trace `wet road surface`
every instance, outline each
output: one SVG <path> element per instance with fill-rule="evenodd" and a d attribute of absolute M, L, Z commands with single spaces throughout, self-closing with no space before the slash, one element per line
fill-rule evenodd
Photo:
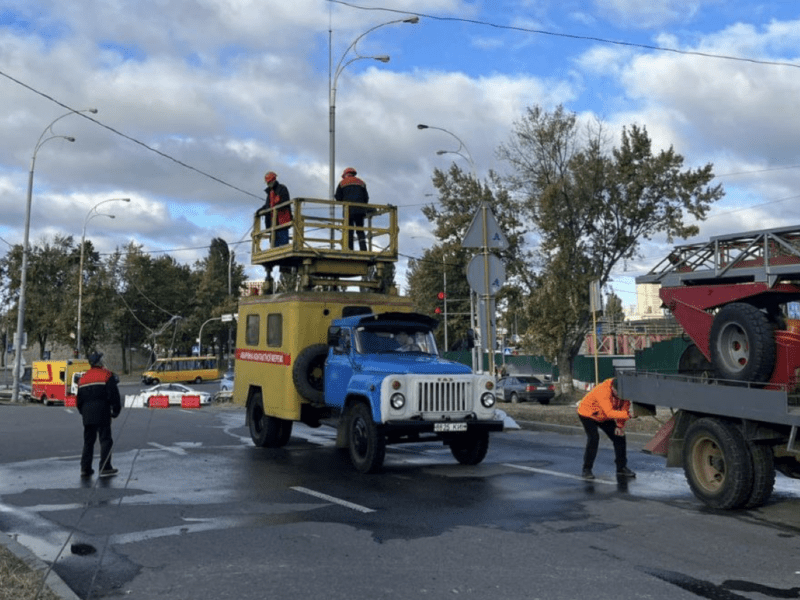
<path fill-rule="evenodd" d="M 592 483 L 578 478 L 584 437 L 523 430 L 494 435 L 486 461 L 475 467 L 458 466 L 448 449 L 436 443 L 389 447 L 384 473 L 365 477 L 354 472 L 345 453 L 333 448 L 334 430 L 296 425 L 289 446 L 276 450 L 254 448 L 244 425 L 244 410 L 227 406 L 188 410 L 126 409 L 114 425 L 114 464 L 121 473 L 112 479 L 79 478 L 80 418 L 72 408 L 1 405 L 0 528 L 46 560 L 81 598 L 183 599 L 406 598 L 632 598 L 800 598 L 800 483 L 779 476 L 769 505 L 754 511 L 715 512 L 706 508 L 691 495 L 680 470 L 665 470 L 662 460 L 629 449 L 630 466 L 639 474 L 635 480 L 615 480 L 611 448 L 603 441 Z"/>

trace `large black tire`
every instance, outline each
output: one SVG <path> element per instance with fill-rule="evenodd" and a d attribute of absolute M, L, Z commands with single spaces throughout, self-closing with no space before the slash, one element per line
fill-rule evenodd
<path fill-rule="evenodd" d="M 771 495 L 774 488 L 775 478 L 775 463 L 772 448 L 766 445 L 748 442 L 748 447 L 751 456 L 753 468 L 753 484 L 751 494 L 744 504 L 744 508 L 755 508 L 764 505 Z"/>
<path fill-rule="evenodd" d="M 482 432 L 475 434 L 468 434 L 462 437 L 455 438 L 449 443 L 452 454 L 460 464 L 467 465 L 476 465 L 483 461 L 488 451 L 489 439 L 489 432 Z"/>
<path fill-rule="evenodd" d="M 313 404 L 324 404 L 324 369 L 329 347 L 325 344 L 313 344 L 302 350 L 297 356 L 292 369 L 292 375 L 295 388 L 300 396 Z"/>
<path fill-rule="evenodd" d="M 262 397 L 257 391 L 253 396 L 247 406 L 247 418 L 251 438 L 256 446 L 268 448 L 277 448 L 285 446 L 291 436 L 292 426 L 292 421 L 266 415 L 264 411 Z"/>
<path fill-rule="evenodd" d="M 766 313 L 747 303 L 732 303 L 723 307 L 715 317 L 710 332 L 710 350 L 711 362 L 718 378 L 739 381 L 764 382 L 769 381 L 775 366 L 776 348 L 772 326 Z"/>
<path fill-rule="evenodd" d="M 386 441 L 383 433 L 374 422 L 369 409 L 365 404 L 358 402 L 351 407 L 348 413 L 347 426 L 348 443 L 351 460 L 356 470 L 362 473 L 374 473 L 381 470 L 385 457 Z"/>
<path fill-rule="evenodd" d="M 693 493 L 711 508 L 728 509 L 743 507 L 753 493 L 753 460 L 747 445 L 740 431 L 732 424 L 713 418 L 701 418 L 690 425 L 686 433 L 683 455 L 683 465 L 686 478 Z"/>

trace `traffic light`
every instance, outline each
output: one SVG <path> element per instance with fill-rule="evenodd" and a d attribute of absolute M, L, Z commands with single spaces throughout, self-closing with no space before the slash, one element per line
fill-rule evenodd
<path fill-rule="evenodd" d="M 437 297 L 439 301 L 444 302 L 446 298 L 446 296 L 445 292 L 441 291 L 437 294 Z M 443 308 L 440 306 L 436 306 L 435 311 L 434 309 L 435 314 L 440 314 L 443 312 Z"/>

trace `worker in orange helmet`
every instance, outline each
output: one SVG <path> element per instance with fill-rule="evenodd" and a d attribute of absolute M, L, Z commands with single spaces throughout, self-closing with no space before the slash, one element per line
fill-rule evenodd
<path fill-rule="evenodd" d="M 610 378 L 601 383 L 588 392 L 580 402 L 577 409 L 578 414 L 587 436 L 587 442 L 584 455 L 582 475 L 583 479 L 594 479 L 592 468 L 597 454 L 599 442 L 599 430 L 603 431 L 613 443 L 617 477 L 635 478 L 635 473 L 627 467 L 626 442 L 624 430 L 625 425 L 630 416 L 630 402 L 618 397 L 616 386 L 616 379 Z"/>
<path fill-rule="evenodd" d="M 264 177 L 267 187 L 265 188 L 266 198 L 265 204 L 257 211 L 256 216 L 265 216 L 265 228 L 270 228 L 273 223 L 273 215 L 275 215 L 275 238 L 274 247 L 282 246 L 289 243 L 289 229 L 286 225 L 292 222 L 291 200 L 287 187 L 277 181 L 277 176 L 275 172 L 269 170 Z"/>
<path fill-rule="evenodd" d="M 366 183 L 357 176 L 356 169 L 349 167 L 344 170 L 334 195 L 335 200 L 366 205 L 369 199 Z M 348 248 L 353 250 L 353 232 L 355 227 L 355 232 L 358 237 L 360 250 L 366 253 L 367 247 L 364 225 L 367 208 L 355 205 L 349 205 L 348 224 L 350 228 L 348 232 Z"/>

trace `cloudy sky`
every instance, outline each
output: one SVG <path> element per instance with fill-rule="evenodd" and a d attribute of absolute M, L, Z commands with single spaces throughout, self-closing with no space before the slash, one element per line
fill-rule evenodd
<path fill-rule="evenodd" d="M 38 148 L 35 169 L 31 239 L 33 243 L 61 232 L 79 239 L 89 209 L 107 198 L 131 197 L 131 204 L 109 203 L 101 209 L 117 217 L 90 219 L 86 236 L 104 253 L 134 240 L 151 253 L 166 251 L 182 262 L 203 257 L 212 236 L 236 243 L 247 235 L 254 209 L 262 203 L 264 172 L 273 169 L 294 196 L 325 197 L 328 192 L 329 55 L 346 66 L 336 80 L 336 178 L 345 166 L 355 166 L 367 182 L 373 202 L 399 205 L 402 255 L 419 256 L 431 235 L 419 208 L 432 200 L 431 173 L 455 161 L 467 171 L 471 165 L 456 154 L 437 155 L 438 150 L 458 150 L 457 139 L 437 130 L 417 130 L 418 122 L 446 129 L 462 140 L 480 175 L 506 169 L 495 154 L 527 107 L 538 104 L 550 109 L 561 103 L 584 118 L 600 117 L 614 133 L 632 122 L 646 127 L 658 148 L 673 146 L 693 168 L 711 161 L 727 194 L 701 226 L 700 240 L 719 234 L 800 223 L 800 122 L 795 118 L 800 89 L 800 4 L 783 0 L 399 0 L 336 2 L 324 0 L 115 0 L 0 0 L 0 236 L 3 248 L 22 241 L 29 168 L 35 147 L 48 124 L 70 109 L 98 108 L 94 123 L 75 114 L 60 120 L 43 136 L 75 136 L 75 144 L 56 137 Z M 628 302 L 634 290 L 632 277 L 660 261 L 667 246 L 655 244 L 645 247 L 643 261 L 620 268 L 613 286 Z M 238 259 L 249 264 L 248 244 L 236 245 Z M 383 55 L 391 56 L 388 64 L 368 58 Z M 398 22 L 418 14 L 418 24 Z"/>

